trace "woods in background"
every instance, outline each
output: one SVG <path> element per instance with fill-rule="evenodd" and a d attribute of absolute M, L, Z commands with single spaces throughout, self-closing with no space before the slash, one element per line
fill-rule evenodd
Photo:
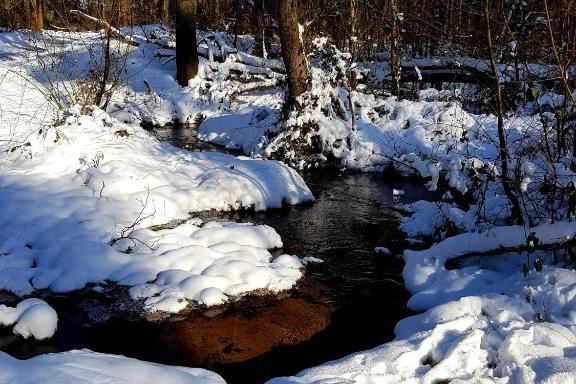
<path fill-rule="evenodd" d="M 281 53 L 287 68 L 290 102 L 305 91 L 308 72 L 306 57 L 311 37 L 325 37 L 343 52 L 351 52 L 357 62 L 389 59 L 390 71 L 389 92 L 400 96 L 400 82 L 421 74 L 403 72 L 402 60 L 423 57 L 465 57 L 489 60 L 492 54 L 497 62 L 512 65 L 516 81 L 530 81 L 530 74 L 525 71 L 527 63 L 555 64 L 563 74 L 576 56 L 576 2 L 572 0 L 421 0 L 214 0 L 177 1 L 159 0 L 0 0 L 0 25 L 9 29 L 26 28 L 36 31 L 44 29 L 75 30 L 93 29 L 100 26 L 69 11 L 75 9 L 92 16 L 109 22 L 114 28 L 154 23 L 176 26 L 179 53 L 178 58 L 179 82 L 183 85 L 196 74 L 198 64 L 194 52 L 196 38 L 192 32 L 197 28 L 206 31 L 223 31 L 234 37 L 235 45 L 239 34 L 254 36 L 252 54 L 266 58 L 279 58 Z M 485 14 L 483 9 L 490 8 L 491 44 L 487 44 Z"/>
<path fill-rule="evenodd" d="M 326 35 L 342 47 L 346 47 L 350 32 L 349 24 L 352 18 L 356 20 L 358 47 L 360 56 L 398 45 L 401 55 L 424 56 L 444 54 L 449 51 L 476 57 L 489 57 L 484 32 L 483 11 L 486 0 L 353 0 L 357 5 L 352 17 L 350 0 L 297 0 L 296 7 L 300 21 L 311 35 Z M 0 0 L 0 25 L 7 28 L 29 28 L 35 30 L 46 28 L 63 28 L 84 29 L 93 27 L 69 14 L 69 10 L 77 9 L 97 17 L 105 18 L 117 26 L 159 23 L 169 24 L 174 20 L 176 1 L 156 0 Z M 546 46 L 541 38 L 547 34 L 546 12 L 543 1 L 537 0 L 489 0 L 490 5 L 495 44 L 500 47 L 501 55 L 514 55 L 520 62 L 542 57 Z M 257 49 L 260 53 L 270 50 L 270 42 L 278 40 L 278 5 L 286 2 L 275 0 L 197 0 L 198 28 L 204 30 L 217 30 L 226 31 L 232 35 L 241 34 L 252 34 L 261 43 Z M 557 45 L 571 58 L 576 54 L 576 2 L 569 0 L 553 0 L 548 2 Z"/>

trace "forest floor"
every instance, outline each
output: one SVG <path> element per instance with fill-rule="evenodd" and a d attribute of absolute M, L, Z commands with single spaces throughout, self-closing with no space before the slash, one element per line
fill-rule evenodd
<path fill-rule="evenodd" d="M 178 313 L 192 305 L 218 306 L 255 292 L 279 293 L 292 289 L 302 277 L 307 264 L 317 259 L 271 252 L 284 244 L 271 226 L 194 219 L 191 214 L 202 211 L 263 210 L 314 201 L 314 197 L 298 171 L 316 166 L 288 150 L 287 163 L 265 159 L 279 146 L 304 137 L 319 136 L 323 147 L 318 159 L 331 157 L 345 170 L 378 171 L 393 165 L 400 174 L 420 176 L 430 190 L 447 187 L 466 194 L 471 170 L 494 168 L 497 157 L 495 116 L 471 113 L 449 92 L 422 90 L 414 101 L 356 93 L 355 129 L 351 131 L 344 114 L 327 115 L 321 103 L 302 120 L 318 122 L 319 130 L 313 135 L 300 130 L 281 136 L 279 120 L 283 91 L 277 84 L 282 78 L 277 61 L 260 62 L 242 51 L 220 63 L 202 59 L 199 76 L 182 89 L 174 80 L 175 64 L 156 43 L 163 38 L 155 25 L 133 32 L 142 43 L 135 49 L 116 42 L 118 55 L 124 51 L 123 82 L 105 110 L 92 106 L 58 109 L 54 96 L 84 89 L 75 78 L 95 70 L 93 57 L 101 48 L 99 34 L 50 32 L 43 35 L 12 32 L 0 32 L 0 289 L 26 299 L 39 291 L 62 294 L 88 287 L 104 294 L 109 284 L 123 285 L 144 312 Z M 568 221 L 542 222 L 531 228 L 493 223 L 510 211 L 497 183 L 492 183 L 483 210 L 484 224 L 476 222 L 479 207 L 458 208 L 449 192 L 442 201 L 420 201 L 403 207 L 414 214 L 401 220 L 401 227 L 414 243 L 443 231 L 450 221 L 460 232 L 419 251 L 404 250 L 404 282 L 411 296 L 407 307 L 423 313 L 401 320 L 395 328 L 396 340 L 270 383 L 401 383 L 475 382 L 572 383 L 576 372 L 576 271 L 557 262 L 566 255 L 550 251 L 518 252 L 536 237 L 541 245 L 562 245 L 575 237 L 576 225 Z M 93 383 L 109 382 L 223 383 L 223 379 L 208 370 L 166 366 L 84 350 L 42 355 L 22 362 L 0 352 L 0 382 L 63 383 L 89 374 Z M 41 339 L 52 336 L 57 326 L 57 313 L 41 299 L 31 298 L 0 307 L 0 325 L 13 328 L 16 335 Z M 162 125 L 174 122 L 197 124 L 200 139 L 246 153 L 237 157 L 221 153 L 187 151 L 157 140 L 140 125 Z M 541 117 L 526 111 L 509 116 L 505 127 L 516 154 L 540 140 Z M 319 99 L 345 91 L 328 89 L 324 72 L 313 70 L 313 83 Z M 537 178 L 541 158 L 526 158 L 526 173 Z M 542 103 L 556 105 L 562 102 L 550 94 L 542 94 Z M 377 250 L 386 256 L 388 243 Z M 565 171 L 565 181 L 572 180 L 573 173 Z M 258 90 L 248 89 L 247 78 Z"/>

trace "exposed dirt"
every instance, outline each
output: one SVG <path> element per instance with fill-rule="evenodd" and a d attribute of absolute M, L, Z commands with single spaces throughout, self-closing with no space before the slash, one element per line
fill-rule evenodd
<path fill-rule="evenodd" d="M 184 354 L 189 363 L 199 364 L 207 366 L 245 361 L 267 352 L 279 345 L 295 345 L 308 340 L 314 335 L 329 326 L 331 313 L 336 309 L 330 303 L 330 299 L 324 295 L 320 286 L 308 283 L 300 287 L 294 296 L 275 297 L 271 296 L 256 297 L 252 296 L 234 304 L 221 314 L 214 316 L 214 309 L 200 314 L 194 311 L 186 321 L 175 323 L 174 341 Z"/>
<path fill-rule="evenodd" d="M 147 313 L 142 310 L 142 303 L 130 299 L 126 287 L 113 284 L 86 288 L 66 295 L 55 295 L 49 292 L 40 292 L 36 295 L 50 303 L 57 311 L 60 319 L 58 331 L 53 339 L 41 342 L 25 340 L 12 334 L 9 327 L 0 327 L 0 348 L 19 358 L 27 358 L 37 354 L 79 347 L 78 343 L 95 351 L 120 353 L 147 359 L 158 342 L 167 348 L 166 355 L 178 356 L 178 363 L 193 366 L 211 366 L 245 361 L 267 353 L 276 346 L 297 344 L 306 341 L 329 326 L 331 314 L 336 310 L 325 286 L 305 277 L 295 289 L 279 295 L 262 292 L 257 292 L 225 305 L 208 308 L 190 305 L 179 314 Z M 6 294 L 0 296 L 6 304 L 15 305 L 19 300 L 14 295 Z M 69 340 L 64 334 L 74 334 L 76 340 Z"/>

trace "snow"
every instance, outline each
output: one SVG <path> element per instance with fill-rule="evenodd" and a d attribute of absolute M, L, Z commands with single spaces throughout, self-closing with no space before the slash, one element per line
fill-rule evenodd
<path fill-rule="evenodd" d="M 51 338 L 54 334 L 57 328 L 58 317 L 55 311 L 47 303 L 39 299 L 31 298 L 22 301 L 14 308 L 0 304 L 0 326 L 10 326 L 14 325 L 13 332 L 15 335 L 19 335 L 27 339 L 30 337 L 40 340 Z"/>
<path fill-rule="evenodd" d="M 0 289 L 22 296 L 32 294 L 35 290 L 48 289 L 54 292 L 67 292 L 83 288 L 90 283 L 113 282 L 131 287 L 130 294 L 135 299 L 144 299 L 145 310 L 178 312 L 192 302 L 209 306 L 220 304 L 255 290 L 275 292 L 290 289 L 302 275 L 303 265 L 297 257 L 285 255 L 274 258 L 268 250 L 283 246 L 279 236 L 271 227 L 222 223 L 203 223 L 193 220 L 171 229 L 154 232 L 146 228 L 179 220 L 187 220 L 195 212 L 206 210 L 268 209 L 313 200 L 312 194 L 300 176 L 285 164 L 211 152 L 188 152 L 158 141 L 136 124 L 127 124 L 97 107 L 87 107 L 82 114 L 77 106 L 58 112 L 45 92 L 34 60 L 28 55 L 40 44 L 54 43 L 56 50 L 76 49 L 75 39 L 98 44 L 97 33 L 71 34 L 47 31 L 42 41 L 35 35 L 3 33 L 0 39 L 1 50 L 11 53 L 0 60 L 0 72 L 3 76 L 0 98 L 1 115 L 0 136 L 7 139 L 0 142 Z M 169 77 L 165 89 L 157 88 L 157 92 L 174 92 L 176 84 L 159 63 L 154 63 L 145 71 L 151 85 L 156 87 Z M 123 104 L 134 102 L 143 94 L 128 92 Z M 129 66 L 143 65 L 142 58 L 130 57 Z M 81 47 L 76 59 L 89 60 Z M 180 110 L 194 111 L 196 103 Z M 50 50 L 39 50 L 38 55 L 49 54 Z M 191 90 L 178 87 L 178 94 Z M 134 77 L 133 81 L 142 81 L 142 77 Z M 151 49 L 145 43 L 140 49 Z"/>
<path fill-rule="evenodd" d="M 448 187 L 441 202 L 418 201 L 404 207 L 413 214 L 401 221 L 408 243 L 422 245 L 425 237 L 439 242 L 422 251 L 405 250 L 404 282 L 411 295 L 408 308 L 423 312 L 398 322 L 395 341 L 307 370 L 294 377 L 272 379 L 270 383 L 482 383 L 573 383 L 576 376 L 576 308 L 576 271 L 552 264 L 548 253 L 541 251 L 519 253 L 516 248 L 528 245 L 531 232 L 543 244 L 561 244 L 574 238 L 576 223 L 562 221 L 566 210 L 560 210 L 554 224 L 541 217 L 533 228 L 503 225 L 511 213 L 500 184 L 496 182 L 499 170 L 496 116 L 465 111 L 459 92 L 422 90 L 415 101 L 372 95 L 348 89 L 343 75 L 352 65 L 349 54 L 328 46 L 326 38 L 313 41 L 318 54 L 311 63 L 312 89 L 301 100 L 314 100 L 302 114 L 292 113 L 285 125 L 279 120 L 284 94 L 282 64 L 233 50 L 224 34 L 201 34 L 199 51 L 210 53 L 211 60 L 200 59 L 199 75 L 183 89 L 174 81 L 174 61 L 157 58 L 155 53 L 174 53 L 146 42 L 133 30 L 130 38 L 143 43 L 136 49 L 114 43 L 115 49 L 128 49 L 125 80 L 106 111 L 87 106 L 82 112 L 71 102 L 60 112 L 54 106 L 61 100 L 46 93 L 47 74 L 38 70 L 35 58 L 51 54 L 53 49 L 88 72 L 92 59 L 88 47 L 99 46 L 98 33 L 49 32 L 41 36 L 54 46 L 42 49 L 40 35 L 0 34 L 0 47 L 6 54 L 0 61 L 0 137 L 0 288 L 24 297 L 42 288 L 61 293 L 108 282 L 129 286 L 129 295 L 148 311 L 180 312 L 191 303 L 208 306 L 219 305 L 254 291 L 280 292 L 296 285 L 306 264 L 321 261 L 313 257 L 273 256 L 269 250 L 283 246 L 279 235 L 271 226 L 199 221 L 190 215 L 203 210 L 267 209 L 314 200 L 302 178 L 285 163 L 261 159 L 275 157 L 303 170 L 333 158 L 345 169 L 371 171 L 392 167 L 401 174 L 421 176 L 430 191 Z M 68 382 L 82 376 L 93 381 L 221 383 L 222 379 L 206 371 L 160 365 L 85 351 L 75 351 L 18 361 L 0 352 L 0 382 Z M 546 210 L 540 189 L 551 170 L 562 189 L 575 180 L 570 157 L 549 165 L 537 150 L 545 123 L 554 127 L 555 117 L 547 111 L 540 117 L 530 105 L 504 119 L 511 165 L 519 173 L 520 191 L 528 196 L 529 213 Z M 159 142 L 138 126 L 142 122 L 163 125 L 176 121 L 199 124 L 198 135 L 203 140 L 244 152 L 251 158 L 212 153 L 187 152 Z M 55 334 L 57 314 L 39 299 L 26 299 L 14 308 L 0 306 L 0 322 L 24 337 L 47 338 Z M 564 98 L 545 92 L 537 98 L 543 110 L 552 110 L 564 102 Z M 142 33 L 170 41 L 169 33 L 157 26 L 145 26 Z M 54 74 L 59 87 L 78 87 L 66 73 Z M 466 211 L 457 206 L 453 194 L 473 197 Z M 171 229 L 151 230 L 153 226 L 176 221 L 180 224 Z M 410 61 L 419 75 L 430 61 Z M 360 81 L 367 70 L 361 66 L 355 69 Z M 391 253 L 384 247 L 376 247 L 375 253 Z M 487 64 L 479 60 L 472 67 L 481 69 Z M 541 271 L 536 270 L 536 260 L 543 260 Z M 487 195 L 478 204 L 480 189 Z M 403 190 L 393 190 L 393 196 L 402 196 Z M 86 43 L 74 49 L 76 39 Z M 211 59 L 221 54 L 222 64 Z"/>
<path fill-rule="evenodd" d="M 479 267 L 470 267 L 459 270 L 446 270 L 444 264 L 448 261 L 464 255 L 490 252 L 504 248 L 511 248 L 526 245 L 528 236 L 531 232 L 535 233 L 541 244 L 556 244 L 572 239 L 576 233 L 576 223 L 558 222 L 554 224 L 544 224 L 540 226 L 528 229 L 520 226 L 498 227 L 481 233 L 466 233 L 446 239 L 426 250 L 420 251 L 406 250 L 404 254 L 406 264 L 403 273 L 406 288 L 413 294 L 408 304 L 411 309 L 420 310 L 427 309 L 438 303 L 463 296 L 482 293 L 487 289 L 498 292 L 511 284 L 511 280 L 507 282 L 499 271 L 485 270 Z M 521 270 L 521 265 L 515 265 L 516 269 L 508 272 L 513 272 L 512 279 L 518 278 Z"/>
<path fill-rule="evenodd" d="M 401 219 L 401 228 L 409 237 L 431 237 L 436 233 L 443 230 L 449 222 L 461 228 L 469 229 L 473 229 L 475 224 L 474 217 L 453 205 L 445 202 L 431 202 L 421 200 L 404 206 L 409 212 L 413 212 L 411 216 L 406 216 Z"/>
<path fill-rule="evenodd" d="M 26 297 L 41 289 L 66 293 L 95 283 L 94 292 L 102 291 L 102 285 L 113 283 L 128 286 L 130 297 L 141 302 L 145 311 L 179 312 L 191 303 L 206 306 L 219 305 L 250 293 L 279 292 L 292 288 L 302 276 L 305 263 L 317 261 L 289 255 L 273 256 L 269 250 L 282 247 L 281 238 L 273 228 L 262 225 L 202 221 L 191 216 L 200 211 L 252 209 L 257 211 L 314 200 L 312 194 L 298 173 L 283 163 L 215 153 L 188 152 L 160 142 L 139 126 L 141 121 L 163 124 L 178 119 L 183 122 L 196 120 L 199 112 L 218 108 L 216 97 L 226 97 L 228 91 L 213 89 L 209 98 L 194 88 L 196 82 L 206 84 L 202 77 L 192 81 L 191 88 L 181 88 L 175 83 L 173 63 L 164 67 L 160 60 L 148 61 L 158 50 L 151 44 L 142 44 L 138 50 L 113 41 L 113 50 L 129 49 L 126 71 L 127 82 L 111 101 L 107 112 L 90 105 L 80 108 L 65 90 L 78 91 L 77 75 L 92 68 L 95 50 L 100 49 L 99 33 L 75 33 L 49 32 L 37 34 L 11 32 L 0 34 L 0 80 L 0 289 Z M 19 361 L 0 351 L 0 382 L 37 383 L 67 383 L 80 380 L 87 383 L 146 383 L 155 382 L 213 384 L 225 382 L 217 375 L 206 370 L 164 366 L 122 357 L 85 351 L 72 351 Z M 53 336 L 57 325 L 57 313 L 40 299 L 25 299 L 14 308 L 0 305 L 0 325 L 13 327 L 13 332 L 25 338 L 45 339 Z M 37 62 L 50 56 L 64 60 L 60 71 L 43 72 Z M 202 61 L 202 70 L 209 72 L 212 64 Z M 179 223 L 174 227 L 157 230 L 167 223 Z M 47 86 L 51 81 L 57 85 L 59 93 Z"/>
<path fill-rule="evenodd" d="M 191 225 L 185 225 L 169 231 L 152 232 L 144 229 L 138 231 L 135 235 L 142 243 L 155 244 L 160 250 L 157 256 L 124 266 L 124 269 L 112 273 L 123 284 L 131 285 L 130 294 L 133 299 L 145 299 L 145 308 L 150 311 L 178 312 L 186 307 L 187 303 L 186 299 L 209 306 L 222 304 L 228 301 L 230 297 L 238 296 L 259 289 L 265 289 L 271 292 L 279 292 L 291 288 L 302 275 L 303 263 L 295 256 L 283 255 L 274 259 L 267 249 L 281 247 L 282 243 L 279 236 L 272 227 L 264 226 L 256 226 L 241 224 L 211 222 L 200 228 Z M 145 283 L 154 279 L 154 283 Z"/>
<path fill-rule="evenodd" d="M 254 160 L 215 153 L 199 153 L 187 152 L 157 141 L 140 128 L 120 123 L 101 111 L 95 110 L 92 116 L 76 115 L 67 118 L 65 125 L 55 128 L 65 138 L 44 148 L 32 144 L 24 154 L 16 151 L 1 163 L 0 193 L 1 227 L 12 229 L 3 247 L 5 255 L 0 256 L 0 288 L 22 295 L 30 294 L 33 290 L 48 288 L 56 292 L 66 292 L 106 280 L 132 286 L 154 281 L 162 271 L 181 269 L 195 276 L 206 274 L 213 276 L 195 289 L 174 290 L 182 281 L 171 280 L 162 285 L 179 305 L 148 305 L 149 310 L 177 310 L 186 305 L 184 298 L 209 305 L 218 304 L 252 289 L 266 288 L 274 292 L 291 287 L 300 276 L 300 264 L 296 258 L 291 262 L 274 261 L 266 249 L 281 247 L 279 236 L 270 227 L 225 225 L 202 228 L 190 225 L 154 234 L 145 227 L 188 217 L 193 212 L 209 209 L 226 210 L 252 207 L 257 210 L 279 207 L 284 203 L 294 204 L 314 198 L 298 174 L 279 162 Z M 226 267 L 236 262 L 247 263 L 242 269 Z M 126 138 L 114 133 L 121 129 L 129 133 Z M 208 290 L 204 295 L 199 292 L 212 287 L 221 291 Z M 261 270 L 259 278 L 249 277 Z M 149 297 L 140 294 L 133 297 Z"/>
<path fill-rule="evenodd" d="M 225 384 L 225 382 L 219 375 L 203 369 L 169 366 L 142 361 L 125 357 L 98 353 L 87 350 L 75 350 L 67 352 L 42 355 L 26 360 L 18 360 L 11 357 L 4 352 L 0 352 L 0 382 L 5 383 L 32 384 L 36 383 L 55 384 L 79 383 L 94 384 L 122 383 L 143 384 L 161 383 L 182 384 Z"/>
<path fill-rule="evenodd" d="M 371 350 L 356 353 L 342 359 L 303 371 L 296 376 L 270 380 L 268 384 L 307 383 L 323 384 L 344 383 L 433 383 L 440 381 L 486 383 L 573 383 L 576 376 L 576 357 L 573 352 L 576 341 L 576 308 L 573 303 L 576 292 L 576 271 L 546 264 L 541 272 L 530 271 L 526 277 L 522 274 L 522 265 L 528 258 L 547 257 L 540 250 L 529 256 L 511 252 L 495 256 L 473 256 L 486 252 L 525 245 L 528 235 L 524 227 L 499 227 L 483 233 L 467 233 L 449 238 L 424 251 L 405 251 L 406 266 L 403 273 L 407 288 L 413 295 L 407 305 L 412 309 L 426 312 L 399 321 L 395 329 L 396 339 Z M 530 228 L 542 244 L 555 244 L 572 239 L 576 231 L 576 224 L 562 222 Z M 467 255 L 472 259 L 463 261 L 458 268 L 447 270 L 445 266 L 446 261 Z"/>

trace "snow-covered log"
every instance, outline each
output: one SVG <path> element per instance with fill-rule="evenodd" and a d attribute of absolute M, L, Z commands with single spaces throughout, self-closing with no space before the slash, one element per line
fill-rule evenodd
<path fill-rule="evenodd" d="M 89 20 L 95 23 L 100 26 L 108 32 L 113 36 L 120 39 L 129 45 L 137 47 L 141 44 L 132 38 L 128 36 L 123 35 L 118 29 L 113 27 L 106 21 L 89 15 L 78 10 L 70 10 L 70 13 L 84 18 Z"/>

